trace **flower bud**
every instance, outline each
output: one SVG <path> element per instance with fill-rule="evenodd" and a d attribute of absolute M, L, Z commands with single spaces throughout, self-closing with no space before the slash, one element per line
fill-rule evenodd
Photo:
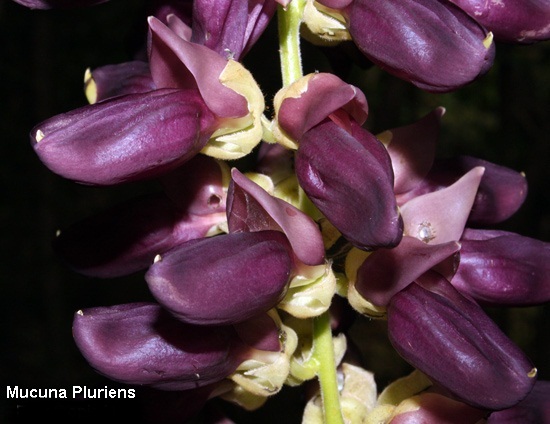
<path fill-rule="evenodd" d="M 489 29 L 495 36 L 495 40 L 499 41 L 519 43 L 531 43 L 550 39 L 550 3 L 545 0 L 508 0 L 504 2 L 489 1 L 485 2 L 481 2 L 477 0 L 450 0 L 462 9 L 482 25 Z"/>
<path fill-rule="evenodd" d="M 154 177 L 177 167 L 197 154 L 204 146 L 215 129 L 216 119 L 206 106 L 198 93 L 193 90 L 163 89 L 140 94 L 133 94 L 106 100 L 96 104 L 85 106 L 49 119 L 36 126 L 31 133 L 32 144 L 41 161 L 54 172 L 64 177 L 81 183 L 95 185 L 108 185 Z"/>
<path fill-rule="evenodd" d="M 261 231 L 250 233 L 232 233 L 209 238 L 189 241 L 157 257 L 145 276 L 147 282 L 152 293 L 158 301 L 179 319 L 185 322 L 204 325 L 234 324 L 266 311 L 275 306 L 285 293 L 291 276 L 292 266 L 291 250 L 283 233 L 279 231 Z"/>
<path fill-rule="evenodd" d="M 397 208 L 393 187 L 393 173 L 388 153 L 380 141 L 353 121 L 350 121 L 351 131 L 347 131 L 328 119 L 306 132 L 300 141 L 300 145 L 296 155 L 296 172 L 299 183 L 313 203 L 342 234 L 349 241 L 358 248 L 368 250 L 380 247 L 395 247 L 401 239 L 403 231 L 403 224 Z"/>
<path fill-rule="evenodd" d="M 542 241 L 503 231 L 487 231 L 466 229 L 461 240 L 460 262 L 456 273 L 450 281 L 458 290 L 472 297 L 477 301 L 486 305 L 527 306 L 541 304 L 550 301 L 550 244 Z"/>
<path fill-rule="evenodd" d="M 413 366 L 423 372 L 434 382 L 445 388 L 457 399 L 479 408 L 496 410 L 511 407 L 526 397 L 535 383 L 536 369 L 525 355 L 500 329 L 477 304 L 463 296 L 444 279 L 433 274 L 426 274 L 422 284 L 413 283 L 393 297 L 388 308 L 388 325 L 390 341 L 399 354 Z"/>
<path fill-rule="evenodd" d="M 147 303 L 136 303 L 105 307 L 98 307 L 78 311 L 75 315 L 73 325 L 73 335 L 78 347 L 90 365 L 103 375 L 113 380 L 128 384 L 149 386 L 165 390 L 186 390 L 205 386 L 219 381 L 230 375 L 237 367 L 242 360 L 239 353 L 240 343 L 234 330 L 230 327 L 200 327 L 183 323 L 172 317 L 158 305 Z"/>
<path fill-rule="evenodd" d="M 436 0 L 355 0 L 349 11 L 349 30 L 354 41 L 362 52 L 371 60 L 389 73 L 408 81 L 425 90 L 433 92 L 448 92 L 469 83 L 488 70 L 492 64 L 495 50 L 491 34 L 459 8 L 447 2 Z"/>

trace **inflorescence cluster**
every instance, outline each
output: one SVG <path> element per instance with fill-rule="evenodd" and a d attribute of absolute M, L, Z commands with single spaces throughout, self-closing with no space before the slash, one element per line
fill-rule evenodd
<path fill-rule="evenodd" d="M 340 42 L 351 41 L 366 58 L 388 72 L 430 92 L 448 92 L 464 86 L 489 70 L 495 54 L 495 41 L 530 44 L 550 38 L 550 3 L 543 0 L 472 1 L 460 0 L 151 0 L 147 34 L 133 61 L 99 67 L 85 72 L 85 93 L 90 104 L 39 123 L 31 132 L 32 145 L 40 160 L 54 173 L 81 184 L 107 186 L 156 179 L 161 190 L 126 202 L 61 230 L 54 240 L 55 249 L 75 271 L 92 277 L 113 278 L 141 272 L 156 303 L 131 303 L 80 310 L 74 315 L 73 334 L 79 350 L 94 369 L 116 382 L 154 389 L 180 399 L 181 422 L 194 417 L 214 397 L 254 411 L 284 387 L 315 383 L 304 409 L 303 423 L 550 423 L 550 382 L 538 381 L 536 366 L 483 311 L 486 306 L 522 306 L 542 304 L 550 299 L 550 244 L 506 231 L 482 228 L 505 221 L 519 209 L 528 193 L 524 174 L 468 155 L 439 160 L 435 154 L 444 108 L 437 108 L 416 122 L 374 135 L 363 127 L 369 113 L 365 93 L 332 73 L 301 74 L 300 38 L 337 48 Z M 346 338 L 350 313 L 387 320 L 388 336 L 395 350 L 416 370 L 378 391 L 372 373 L 362 367 Z M 278 17 L 282 83 L 267 117 L 263 92 L 242 62 L 274 16 Z M 28 7 L 39 9 L 94 6 L 107 0 L 15 0 Z M 251 158 L 246 170 L 233 166 L 243 157 Z"/>

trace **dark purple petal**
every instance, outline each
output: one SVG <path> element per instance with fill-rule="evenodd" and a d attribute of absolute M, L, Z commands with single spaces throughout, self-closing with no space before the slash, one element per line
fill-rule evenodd
<path fill-rule="evenodd" d="M 200 327 L 183 323 L 172 317 L 157 304 L 138 303 L 86 309 L 75 313 L 73 325 L 73 335 L 78 347 L 90 365 L 100 373 L 113 380 L 132 385 L 144 385 L 166 390 L 186 390 L 205 386 L 219 381 L 233 373 L 242 360 L 239 352 L 241 346 L 232 327 Z"/>
<path fill-rule="evenodd" d="M 84 184 L 107 185 L 153 177 L 173 169 L 194 156 L 202 149 L 215 129 L 216 120 L 196 91 L 165 89 L 141 94 L 134 94 L 110 99 L 103 102 L 83 107 L 51 118 L 36 126 L 31 133 L 33 147 L 44 164 L 54 172 L 64 177 Z"/>
<path fill-rule="evenodd" d="M 229 57 L 239 60 L 245 51 L 251 47 L 254 42 L 264 30 L 276 10 L 276 3 L 272 0 L 235 0 L 231 1 L 223 0 L 196 0 L 193 4 L 193 33 L 191 41 L 206 46 L 224 57 Z"/>
<path fill-rule="evenodd" d="M 15 2 L 32 9 L 51 9 L 55 8 L 64 9 L 82 7 L 86 7 L 95 5 L 107 2 L 109 0 L 14 0 Z"/>
<path fill-rule="evenodd" d="M 482 25 L 494 33 L 496 41 L 500 41 L 520 43 L 531 43 L 550 39 L 550 3 L 546 0 L 512 0 L 500 1 L 458 0 L 450 0 L 462 9 Z"/>
<path fill-rule="evenodd" d="M 500 411 L 494 412 L 488 417 L 487 424 L 550 424 L 550 381 L 537 381 L 534 387 L 526 398 L 511 408 Z"/>
<path fill-rule="evenodd" d="M 225 221 L 225 213 L 207 216 L 197 216 L 181 210 L 162 193 L 147 195 L 132 199 L 75 223 L 59 232 L 54 241 L 54 249 L 71 268 L 84 275 L 103 278 L 113 278 L 144 270 L 149 267 L 156 255 L 188 240 L 205 237 L 208 231 L 217 224 Z"/>
<path fill-rule="evenodd" d="M 393 297 L 388 308 L 388 325 L 390 341 L 399 354 L 409 363 L 423 372 L 434 382 L 442 386 L 458 399 L 475 407 L 497 410 L 511 407 L 527 396 L 536 381 L 536 370 L 525 355 L 499 328 L 476 303 L 464 297 L 443 278 L 432 273 L 424 278 L 421 285 L 413 283 Z"/>
<path fill-rule="evenodd" d="M 187 242 L 165 253 L 150 267 L 145 277 L 151 291 L 157 300 L 179 319 L 186 322 L 205 325 L 235 324 L 267 311 L 276 305 L 285 293 L 291 276 L 292 264 L 290 247 L 284 234 L 279 231 L 264 231 L 249 233 L 233 233 Z"/>
<path fill-rule="evenodd" d="M 428 91 L 443 92 L 451 91 L 471 82 L 490 68 L 494 57 L 494 44 L 487 45 L 487 31 L 473 19 L 455 5 L 442 0 L 355 0 L 349 12 L 349 31 L 354 41 L 362 52 L 371 60 L 383 69 Z"/>
<path fill-rule="evenodd" d="M 370 250 L 379 247 L 392 247 L 397 245 L 401 239 L 403 231 L 403 224 L 397 208 L 393 187 L 393 173 L 388 153 L 382 144 L 371 134 L 352 121 L 352 134 L 349 133 L 330 120 L 326 120 L 307 132 L 301 140 L 296 156 L 296 172 L 299 183 L 313 203 L 342 234 L 347 239 L 358 248 Z"/>
<path fill-rule="evenodd" d="M 148 63 L 136 60 L 112 65 L 108 65 L 96 68 L 91 71 L 86 73 L 85 90 L 89 103 L 95 103 L 113 97 L 129 94 L 144 93 L 156 89 L 150 73 Z"/>
<path fill-rule="evenodd" d="M 458 290 L 471 296 L 478 302 L 489 305 L 523 306 L 543 304 L 550 301 L 550 244 L 542 241 L 507 232 L 491 232 L 487 234 L 488 238 L 483 237 L 484 230 L 466 230 L 461 240 L 460 262 L 457 272 L 451 281 Z"/>
<path fill-rule="evenodd" d="M 318 265 L 324 262 L 325 253 L 322 235 L 314 220 L 302 211 L 285 201 L 270 195 L 263 189 L 234 168 L 232 172 L 232 180 L 229 187 L 227 206 L 228 226 L 230 232 L 274 230 L 280 230 L 286 235 L 294 253 L 299 260 L 308 265 Z"/>
<path fill-rule="evenodd" d="M 397 247 L 390 249 L 378 249 L 369 256 L 358 269 L 355 286 L 356 290 L 367 300 L 377 306 L 386 306 L 392 297 L 427 271 L 459 251 L 460 245 L 456 242 L 451 242 L 433 245 L 429 245 L 413 237 L 405 236 Z M 456 264 L 458 260 L 452 260 Z"/>

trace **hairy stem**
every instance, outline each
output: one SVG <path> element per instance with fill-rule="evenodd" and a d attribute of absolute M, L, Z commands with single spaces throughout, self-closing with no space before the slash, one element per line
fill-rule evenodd
<path fill-rule="evenodd" d="M 282 76 L 283 86 L 287 86 L 298 79 L 303 76 L 300 49 L 300 34 L 299 34 L 303 11 L 305 4 L 305 0 L 292 0 L 286 8 L 278 6 L 278 25 L 280 48 L 281 72 Z"/>

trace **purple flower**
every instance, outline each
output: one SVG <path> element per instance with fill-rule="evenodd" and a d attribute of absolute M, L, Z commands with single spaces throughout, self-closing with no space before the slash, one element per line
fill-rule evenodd
<path fill-rule="evenodd" d="M 260 358 L 281 352 L 282 348 L 278 338 L 279 330 L 273 319 L 263 315 L 237 326 L 196 326 L 179 321 L 156 303 L 131 303 L 113 306 L 91 308 L 78 311 L 74 316 L 73 333 L 76 344 L 85 358 L 96 371 L 113 380 L 127 384 L 143 386 L 164 390 L 179 391 L 203 388 L 208 394 L 212 387 L 233 374 L 244 361 L 256 357 Z"/>
<path fill-rule="evenodd" d="M 276 129 L 283 137 L 290 147 L 297 148 L 295 159 L 296 176 L 301 187 L 320 212 L 353 244 L 362 249 L 396 246 L 402 235 L 402 223 L 397 207 L 393 190 L 393 172 L 390 158 L 384 146 L 375 136 L 361 127 L 367 116 L 367 104 L 364 95 L 356 88 L 329 74 L 310 74 L 279 93 L 276 98 L 277 122 Z"/>
<path fill-rule="evenodd" d="M 451 91 L 469 83 L 487 71 L 492 66 L 495 50 L 490 33 L 461 9 L 446 1 L 436 0 L 347 0 L 339 1 L 321 0 L 319 3 L 330 8 L 345 19 L 345 24 L 354 42 L 362 53 L 373 62 L 391 74 L 408 81 L 425 90 L 433 92 L 444 92 Z"/>
<path fill-rule="evenodd" d="M 239 63 L 227 60 L 207 47 L 189 42 L 155 18 L 150 18 L 151 40 L 149 65 L 155 90 L 111 98 L 49 119 L 35 127 L 31 133 L 32 144 L 43 163 L 59 175 L 85 184 L 108 185 L 158 176 L 175 168 L 202 151 L 212 156 L 228 159 L 244 156 L 260 141 L 261 133 L 260 116 L 263 109 L 263 98 L 253 79 Z M 184 24 L 172 15 L 170 21 L 172 27 L 177 29 Z M 230 87 L 244 83 L 247 87 L 243 95 Z M 206 147 L 211 137 L 213 145 Z"/>
<path fill-rule="evenodd" d="M 483 2 L 476 0 L 450 0 L 455 4 L 492 32 L 494 33 L 496 41 L 501 41 L 517 43 L 531 43 L 546 40 L 550 37 L 550 5 L 548 1 L 542 0 L 508 0 L 504 2 L 488 1 L 490 2 Z"/>
<path fill-rule="evenodd" d="M 392 297 L 388 309 L 388 330 L 391 343 L 401 356 L 412 365 L 428 375 L 431 380 L 444 388 L 454 397 L 475 407 L 496 410 L 511 407 L 526 397 L 535 383 L 536 370 L 525 355 L 499 328 L 476 303 L 463 296 L 442 277 L 435 273 L 425 274 L 420 284 L 414 283 Z"/>
<path fill-rule="evenodd" d="M 545 242 L 505 231 L 495 231 L 466 229 L 461 239 L 460 260 L 457 271 L 450 281 L 457 289 L 473 298 L 478 302 L 485 305 L 524 306 L 541 304 L 550 301 L 550 244 Z"/>
<path fill-rule="evenodd" d="M 195 156 L 206 144 L 217 125 L 217 120 L 196 90 L 160 89 L 145 93 L 122 96 L 84 107 L 51 118 L 37 125 L 31 132 L 32 145 L 43 163 L 54 172 L 66 178 L 86 184 L 107 185 L 154 177 L 173 169 Z"/>
<path fill-rule="evenodd" d="M 187 390 L 205 386 L 217 382 L 230 375 L 237 367 L 242 360 L 240 350 L 242 346 L 233 327 L 200 327 L 183 323 L 172 317 L 158 305 L 146 303 L 136 303 L 104 307 L 99 307 L 82 310 L 75 314 L 73 326 L 73 334 L 76 344 L 90 365 L 100 373 L 116 381 L 134 385 L 145 385 L 166 390 Z"/>
<path fill-rule="evenodd" d="M 289 284 L 293 267 L 292 252 L 284 234 L 279 231 L 258 231 L 233 233 L 190 241 L 160 255 L 146 273 L 145 278 L 152 293 L 160 304 L 166 308 L 179 319 L 185 322 L 204 325 L 222 325 L 240 322 L 273 308 L 282 299 Z"/>

